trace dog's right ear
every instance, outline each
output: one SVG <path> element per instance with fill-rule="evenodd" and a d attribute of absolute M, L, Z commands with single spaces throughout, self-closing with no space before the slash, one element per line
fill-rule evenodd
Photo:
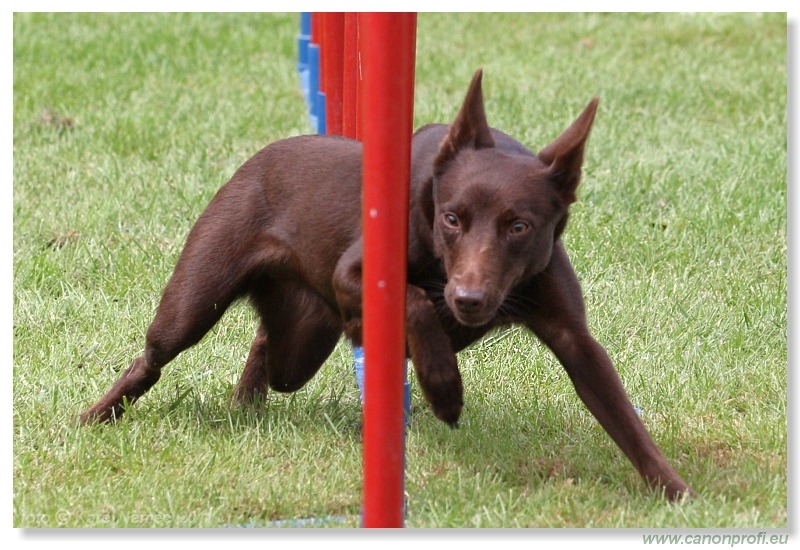
<path fill-rule="evenodd" d="M 539 152 L 538 157 L 548 168 L 551 180 L 561 193 L 565 203 L 570 204 L 576 200 L 575 192 L 580 180 L 585 147 L 597 110 L 599 100 L 595 97 L 568 129 L 563 132 L 557 139 Z"/>
<path fill-rule="evenodd" d="M 494 147 L 495 143 L 485 116 L 482 91 L 482 69 L 478 69 L 474 75 L 464 101 L 457 116 L 449 128 L 448 134 L 441 144 L 434 165 L 434 172 L 437 177 L 441 175 L 461 150 L 467 147 L 477 149 Z"/>

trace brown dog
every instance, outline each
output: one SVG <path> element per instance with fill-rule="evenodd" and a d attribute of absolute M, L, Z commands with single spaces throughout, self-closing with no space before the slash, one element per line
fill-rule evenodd
<path fill-rule="evenodd" d="M 562 135 L 536 155 L 508 135 L 487 126 L 481 90 L 482 72 L 477 71 L 458 116 L 451 125 L 428 125 L 415 132 L 412 143 L 408 276 L 406 299 L 408 348 L 420 386 L 436 417 L 455 427 L 463 406 L 463 390 L 455 354 L 499 325 L 525 324 L 554 352 L 570 376 L 581 399 L 650 485 L 675 500 L 691 491 L 669 464 L 640 421 L 605 350 L 589 334 L 580 286 L 560 239 L 580 178 L 585 146 L 598 104 L 596 98 Z M 317 372 L 344 332 L 358 346 L 361 338 L 361 242 L 360 227 L 361 145 L 357 141 L 331 136 L 301 136 L 270 144 L 245 163 L 216 195 L 192 229 L 146 336 L 146 347 L 103 398 L 81 415 L 82 422 L 114 420 L 160 378 L 161 369 L 182 351 L 197 343 L 237 298 L 248 296 L 262 319 L 235 394 L 241 401 L 265 394 L 268 388 L 283 392 L 297 391 Z"/>

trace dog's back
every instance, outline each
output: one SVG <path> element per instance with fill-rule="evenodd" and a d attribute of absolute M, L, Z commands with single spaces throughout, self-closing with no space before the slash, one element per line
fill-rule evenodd
<path fill-rule="evenodd" d="M 360 236 L 361 144 L 357 141 L 337 136 L 309 135 L 284 139 L 265 147 L 240 167 L 228 183 L 221 189 L 201 217 L 193 231 L 204 230 L 206 217 L 215 234 L 224 233 L 231 244 L 255 240 L 253 246 L 259 246 L 258 241 L 263 241 L 267 253 L 274 254 L 278 244 L 292 257 L 285 276 L 294 279 L 300 274 L 312 289 L 323 293 L 327 302 L 334 304 L 333 291 L 330 283 L 334 266 L 341 255 Z M 221 231 L 221 223 L 228 227 Z"/>

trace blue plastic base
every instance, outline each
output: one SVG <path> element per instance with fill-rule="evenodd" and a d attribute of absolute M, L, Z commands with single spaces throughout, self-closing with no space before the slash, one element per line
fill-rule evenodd
<path fill-rule="evenodd" d="M 353 347 L 354 357 L 354 368 L 357 382 L 360 392 L 362 405 L 364 401 L 364 352 L 362 347 Z M 409 425 L 410 421 L 411 388 L 408 378 L 408 362 L 406 360 L 404 376 L 405 381 L 404 386 L 404 416 L 406 425 Z"/>

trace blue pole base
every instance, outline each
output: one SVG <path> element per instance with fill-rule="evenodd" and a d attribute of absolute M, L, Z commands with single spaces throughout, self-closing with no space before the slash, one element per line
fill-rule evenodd
<path fill-rule="evenodd" d="M 354 357 L 354 367 L 356 379 L 360 391 L 362 406 L 364 402 L 364 353 L 362 347 L 353 347 Z M 407 360 L 405 365 L 404 400 L 404 416 L 406 427 L 410 424 L 411 387 L 408 377 L 408 362 Z"/>

